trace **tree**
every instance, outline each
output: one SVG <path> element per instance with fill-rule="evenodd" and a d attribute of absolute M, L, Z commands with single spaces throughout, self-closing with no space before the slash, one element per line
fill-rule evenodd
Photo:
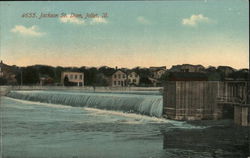
<path fill-rule="evenodd" d="M 59 66 L 55 68 L 55 72 L 54 81 L 58 83 L 62 82 L 61 81 L 61 75 L 64 70 L 64 68 L 63 67 L 59 67 Z"/>
<path fill-rule="evenodd" d="M 4 78 L 0 77 L 0 85 L 6 85 L 7 84 L 7 80 Z"/>
<path fill-rule="evenodd" d="M 162 81 L 168 81 L 170 77 L 171 72 L 170 74 L 170 72 L 167 72 L 165 73 L 161 76 L 159 80 Z"/>
<path fill-rule="evenodd" d="M 64 79 L 64 86 L 70 86 L 70 84 L 69 80 L 67 76 L 65 76 Z"/>
<path fill-rule="evenodd" d="M 39 74 L 38 72 L 34 67 L 30 66 L 25 68 L 24 67 L 23 74 L 23 83 L 26 84 L 35 84 L 39 82 Z"/>
<path fill-rule="evenodd" d="M 92 68 L 88 69 L 84 69 L 84 74 L 85 78 L 84 77 L 85 81 L 85 85 L 91 85 L 92 86 L 93 85 L 96 78 L 96 75 L 98 72 L 96 68 Z M 82 69 L 79 71 L 83 71 Z"/>
<path fill-rule="evenodd" d="M 151 86 L 152 84 L 151 80 L 148 79 L 148 77 L 141 77 L 140 80 L 140 85 L 145 86 Z"/>
<path fill-rule="evenodd" d="M 98 73 L 95 78 L 94 85 L 99 86 L 108 86 L 108 83 L 106 79 L 105 79 L 103 74 L 102 73 Z"/>
<path fill-rule="evenodd" d="M 53 67 L 49 66 L 47 66 L 41 65 L 41 67 L 40 65 L 38 69 L 39 73 L 39 74 L 44 75 L 46 75 L 52 78 L 56 77 L 55 76 L 55 71 Z"/>

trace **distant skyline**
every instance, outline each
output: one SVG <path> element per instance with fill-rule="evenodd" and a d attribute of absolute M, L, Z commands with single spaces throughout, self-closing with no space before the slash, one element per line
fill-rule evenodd
<path fill-rule="evenodd" d="M 182 64 L 200 64 L 206 67 L 211 66 L 227 65 L 238 69 L 243 68 L 248 68 L 249 64 L 249 4 L 248 0 L 189 0 L 185 1 L 109 1 L 105 2 L 99 1 L 76 1 L 70 2 L 64 1 L 58 2 L 54 1 L 24 2 L 12 1 L 6 2 L 0 1 L 0 58 L 5 63 L 12 65 L 22 66 L 35 65 L 68 66 L 74 66 L 78 67 L 83 66 L 96 67 L 105 66 L 116 67 L 114 66 L 131 68 L 135 67 L 166 66 L 169 68 L 173 65 Z M 39 17 L 41 13 L 46 14 L 56 14 L 61 15 L 65 13 L 66 17 L 40 18 L 22 18 L 23 13 L 35 13 Z M 101 15 L 106 15 L 109 17 L 87 18 L 70 18 L 71 13 L 79 14 L 94 13 Z"/>

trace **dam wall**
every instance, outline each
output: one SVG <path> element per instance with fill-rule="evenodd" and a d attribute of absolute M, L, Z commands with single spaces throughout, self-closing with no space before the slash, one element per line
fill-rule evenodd
<path fill-rule="evenodd" d="M 87 91 L 104 92 L 120 91 L 124 92 L 125 91 L 157 91 L 161 92 L 163 91 L 163 87 L 102 87 L 84 86 L 80 87 L 74 86 L 39 86 L 8 86 L 13 90 L 64 90 L 69 91 L 67 90 L 76 91 Z"/>
<path fill-rule="evenodd" d="M 163 105 L 162 100 L 162 96 L 158 94 L 146 94 L 137 93 L 139 94 L 132 93 L 134 94 L 126 93 L 110 93 L 94 92 L 96 93 L 90 92 L 81 92 L 59 91 L 40 91 L 42 90 L 34 91 L 22 91 L 11 91 L 5 96 L 17 99 L 44 103 L 57 104 L 66 105 L 76 107 L 87 107 L 107 110 L 120 111 L 128 113 L 134 113 L 151 116 L 158 117 L 162 117 L 162 108 Z"/>

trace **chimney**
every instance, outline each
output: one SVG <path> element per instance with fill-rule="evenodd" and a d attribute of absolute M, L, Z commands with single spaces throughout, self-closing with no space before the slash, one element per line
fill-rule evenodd
<path fill-rule="evenodd" d="M 116 70 L 119 68 L 116 66 L 115 69 Z"/>

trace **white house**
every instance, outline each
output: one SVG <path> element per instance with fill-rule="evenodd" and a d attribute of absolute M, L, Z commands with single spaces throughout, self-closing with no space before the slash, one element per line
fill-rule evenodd
<path fill-rule="evenodd" d="M 140 76 L 135 72 L 132 72 L 128 73 L 128 85 L 129 85 L 132 86 L 130 85 L 138 86 L 140 82 Z"/>
<path fill-rule="evenodd" d="M 69 82 L 76 83 L 78 87 L 79 86 L 84 86 L 84 73 L 78 72 L 62 72 L 61 77 L 61 82 L 64 86 L 64 81 L 67 76 Z"/>
<path fill-rule="evenodd" d="M 124 72 L 120 70 L 118 70 L 112 74 L 111 79 L 111 86 L 116 87 L 120 87 L 127 86 L 127 74 Z"/>

